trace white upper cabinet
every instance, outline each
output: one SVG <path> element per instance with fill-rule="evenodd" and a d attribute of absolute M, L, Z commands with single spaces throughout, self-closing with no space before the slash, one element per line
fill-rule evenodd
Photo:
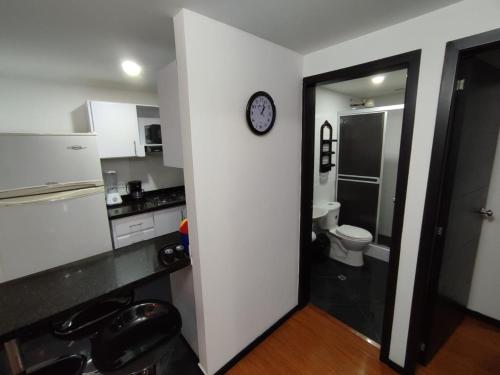
<path fill-rule="evenodd" d="M 137 108 L 136 104 L 93 101 L 88 101 L 88 107 L 91 130 L 97 134 L 97 141 L 99 154 L 100 158 L 142 157 L 145 156 L 145 151 L 140 141 L 137 114 Z"/>
<path fill-rule="evenodd" d="M 160 116 L 162 129 L 163 151 L 164 165 L 170 167 L 183 168 L 183 164 L 180 117 L 179 98 L 178 86 L 177 65 L 174 61 L 159 71 L 157 84 L 160 106 Z"/>

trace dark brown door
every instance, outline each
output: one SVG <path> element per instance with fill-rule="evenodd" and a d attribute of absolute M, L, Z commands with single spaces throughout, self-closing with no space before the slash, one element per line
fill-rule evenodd
<path fill-rule="evenodd" d="M 436 239 L 432 260 L 433 268 L 429 285 L 429 309 L 426 313 L 423 353 L 422 358 L 424 363 L 428 362 L 446 341 L 461 321 L 467 305 L 477 249 L 482 223 L 486 215 L 479 212 L 485 207 L 496 148 L 500 121 L 500 70 L 493 65 L 494 61 L 485 62 L 477 52 L 472 55 L 464 56 L 459 59 L 457 89 L 446 166 L 445 181 L 443 187 Z"/>

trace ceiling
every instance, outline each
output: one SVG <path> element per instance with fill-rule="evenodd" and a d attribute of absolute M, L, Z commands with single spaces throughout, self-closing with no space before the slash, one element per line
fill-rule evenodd
<path fill-rule="evenodd" d="M 0 75 L 8 76 L 29 77 L 78 83 L 95 84 L 145 90 L 154 90 L 155 71 L 175 58 L 172 16 L 184 7 L 239 28 L 301 53 L 307 53 L 411 18 L 459 1 L 453 0 L 254 0 L 38 0 L 0 0 Z M 134 59 L 144 66 L 144 73 L 142 77 L 134 79 L 124 75 L 119 68 L 119 62 L 125 58 Z"/>
<path fill-rule="evenodd" d="M 406 88 L 407 69 L 400 70 L 377 75 L 383 75 L 385 78 L 383 82 L 377 85 L 375 85 L 372 81 L 373 76 L 369 76 L 357 79 L 350 80 L 322 86 L 321 87 L 358 99 L 364 99 L 373 98 L 381 96 L 400 93 Z"/>

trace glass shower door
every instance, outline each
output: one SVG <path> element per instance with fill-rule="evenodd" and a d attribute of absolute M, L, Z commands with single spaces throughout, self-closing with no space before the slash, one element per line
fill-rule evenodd
<path fill-rule="evenodd" d="M 339 223 L 356 226 L 368 230 L 376 240 L 378 232 L 378 214 L 380 198 L 380 189 L 382 170 L 382 163 L 384 132 L 386 112 L 375 112 L 373 113 L 364 113 L 340 116 L 339 124 L 338 153 L 337 199 L 341 204 Z"/>

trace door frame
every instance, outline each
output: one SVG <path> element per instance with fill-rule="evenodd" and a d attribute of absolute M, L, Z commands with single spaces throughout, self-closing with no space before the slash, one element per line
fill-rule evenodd
<path fill-rule="evenodd" d="M 413 374 L 420 357 L 420 350 L 428 314 L 435 296 L 441 262 L 441 258 L 436 251 L 437 228 L 441 213 L 440 209 L 443 197 L 444 178 L 448 165 L 449 146 L 453 125 L 454 106 L 456 97 L 457 73 L 459 59 L 464 53 L 472 50 L 486 47 L 500 42 L 500 29 L 490 31 L 448 42 L 446 48 L 440 89 L 428 180 L 417 263 L 406 352 L 406 362 L 405 366 L 408 370 L 407 374 Z"/>
<path fill-rule="evenodd" d="M 407 69 L 407 79 L 404 106 L 404 110 L 396 189 L 396 200 L 394 210 L 392 233 L 393 245 L 390 252 L 385 308 L 380 353 L 381 360 L 400 372 L 404 369 L 389 359 L 389 351 L 391 338 L 398 270 L 401 238 L 403 223 L 413 132 L 421 49 L 337 70 L 303 78 L 303 110 L 302 133 L 301 188 L 300 241 L 299 276 L 299 287 L 298 292 L 299 306 L 304 306 L 309 302 L 310 296 L 311 235 L 314 180 L 315 96 L 316 87 L 320 84 L 334 83 L 403 69 Z"/>

